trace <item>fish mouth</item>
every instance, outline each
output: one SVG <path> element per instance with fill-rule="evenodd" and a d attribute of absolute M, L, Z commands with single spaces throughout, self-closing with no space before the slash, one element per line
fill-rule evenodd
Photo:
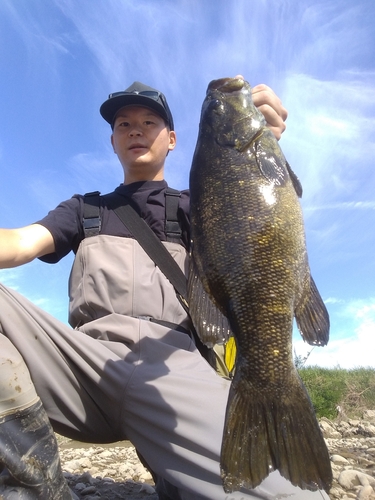
<path fill-rule="evenodd" d="M 211 81 L 208 86 L 207 92 L 215 90 L 225 93 L 231 93 L 237 91 L 241 91 L 245 84 L 245 80 L 241 78 L 223 78 Z"/>

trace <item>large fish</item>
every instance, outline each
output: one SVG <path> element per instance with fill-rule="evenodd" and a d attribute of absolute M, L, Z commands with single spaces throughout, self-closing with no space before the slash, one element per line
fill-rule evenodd
<path fill-rule="evenodd" d="M 302 213 L 298 198 L 302 193 L 300 182 L 287 163 L 275 137 L 267 127 L 263 116 L 253 104 L 250 85 L 241 78 L 215 80 L 209 84 L 203 105 L 198 138 L 190 174 L 192 237 L 192 263 L 189 281 L 189 299 L 192 317 L 201 339 L 210 346 L 227 338 L 225 319 L 219 323 L 209 303 L 214 304 L 227 319 L 237 345 L 236 367 L 229 394 L 221 453 L 221 472 L 224 490 L 229 493 L 242 487 L 255 488 L 273 470 L 278 469 L 282 476 L 305 490 L 330 489 L 332 477 L 329 455 L 310 400 L 293 363 L 292 346 L 292 330 L 294 316 L 304 340 L 313 345 L 326 345 L 329 335 L 329 316 L 309 271 Z"/>

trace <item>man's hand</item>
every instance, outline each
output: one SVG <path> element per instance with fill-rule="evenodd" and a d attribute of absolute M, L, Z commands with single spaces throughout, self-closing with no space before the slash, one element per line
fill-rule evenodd
<path fill-rule="evenodd" d="M 253 101 L 255 105 L 264 116 L 268 126 L 278 140 L 279 140 L 286 127 L 285 121 L 288 115 L 287 111 L 283 106 L 281 101 L 271 88 L 264 84 L 260 84 L 252 88 Z"/>

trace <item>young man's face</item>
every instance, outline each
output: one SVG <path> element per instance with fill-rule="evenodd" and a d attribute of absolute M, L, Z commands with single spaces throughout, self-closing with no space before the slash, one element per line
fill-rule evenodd
<path fill-rule="evenodd" d="M 113 133 L 111 137 L 112 146 L 120 161 L 123 167 L 125 176 L 125 184 L 138 181 L 155 180 L 162 180 L 164 177 L 164 164 L 167 153 L 175 148 L 176 140 L 176 136 L 174 131 L 170 131 L 166 125 L 162 117 L 149 108 L 138 106 L 127 106 L 119 110 L 114 121 Z"/>

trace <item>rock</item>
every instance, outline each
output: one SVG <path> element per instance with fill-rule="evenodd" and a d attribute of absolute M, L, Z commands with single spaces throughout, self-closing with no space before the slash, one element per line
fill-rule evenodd
<path fill-rule="evenodd" d="M 65 463 L 64 466 L 64 470 L 68 471 L 69 472 L 73 472 L 80 469 L 80 464 L 79 460 L 75 459 L 76 460 L 71 460 Z"/>
<path fill-rule="evenodd" d="M 359 419 L 348 419 L 344 420 L 341 415 L 337 422 L 332 422 L 327 419 L 320 421 L 321 428 L 328 429 L 329 436 L 336 436 L 336 431 L 341 437 L 326 437 L 326 441 L 331 457 L 333 476 L 333 484 L 329 494 L 331 500 L 342 500 L 346 499 L 367 500 L 375 500 L 375 437 L 373 434 L 374 421 Z M 372 419 L 373 415 L 373 410 L 368 410 L 362 414 L 367 415 Z"/>
<path fill-rule="evenodd" d="M 146 483 L 144 484 L 143 484 L 140 491 L 149 494 L 155 494 L 155 489 L 150 485 Z"/>
<path fill-rule="evenodd" d="M 372 487 L 370 485 L 366 485 L 361 488 L 358 493 L 357 500 L 369 500 L 372 498 L 373 498 L 374 491 Z"/>
<path fill-rule="evenodd" d="M 360 434 L 367 437 L 375 437 L 375 425 L 373 425 L 368 422 L 361 422 L 358 426 L 358 434 Z"/>
<path fill-rule="evenodd" d="M 96 493 L 96 489 L 95 486 L 87 486 L 89 487 L 85 487 L 83 490 L 82 489 L 80 493 L 83 495 L 87 495 L 92 493 Z"/>
<path fill-rule="evenodd" d="M 349 464 L 349 461 L 345 458 L 340 455 L 336 455 L 336 454 L 331 456 L 331 461 L 336 465 L 345 465 Z"/>
<path fill-rule="evenodd" d="M 365 410 L 363 413 L 362 420 L 371 422 L 375 422 L 375 410 Z"/>
<path fill-rule="evenodd" d="M 60 454 L 64 475 L 71 489 L 74 500 L 118 500 L 122 499 L 131 500 L 158 500 L 151 474 L 140 462 L 134 448 L 128 442 L 124 442 L 120 445 L 92 446 L 81 448 L 82 444 L 68 440 L 57 435 L 60 446 Z"/>
<path fill-rule="evenodd" d="M 62 464 L 65 476 L 71 489 L 74 500 L 158 500 L 151 474 L 140 462 L 134 448 L 128 442 L 116 443 L 112 445 L 84 445 L 58 436 Z M 375 500 L 375 410 L 371 409 L 364 411 L 361 419 L 348 419 L 342 411 L 335 422 L 325 418 L 319 421 L 330 454 L 334 479 L 329 495 L 331 500 Z"/>
<path fill-rule="evenodd" d="M 355 470 L 343 470 L 339 476 L 338 481 L 341 486 L 348 490 L 352 489 L 356 486 L 358 486 L 361 484 L 359 479 L 358 476 L 359 472 Z"/>
<path fill-rule="evenodd" d="M 321 419 L 320 424 L 321 429 L 324 437 L 327 438 L 340 438 L 341 434 L 335 429 L 332 423 L 327 419 Z"/>

